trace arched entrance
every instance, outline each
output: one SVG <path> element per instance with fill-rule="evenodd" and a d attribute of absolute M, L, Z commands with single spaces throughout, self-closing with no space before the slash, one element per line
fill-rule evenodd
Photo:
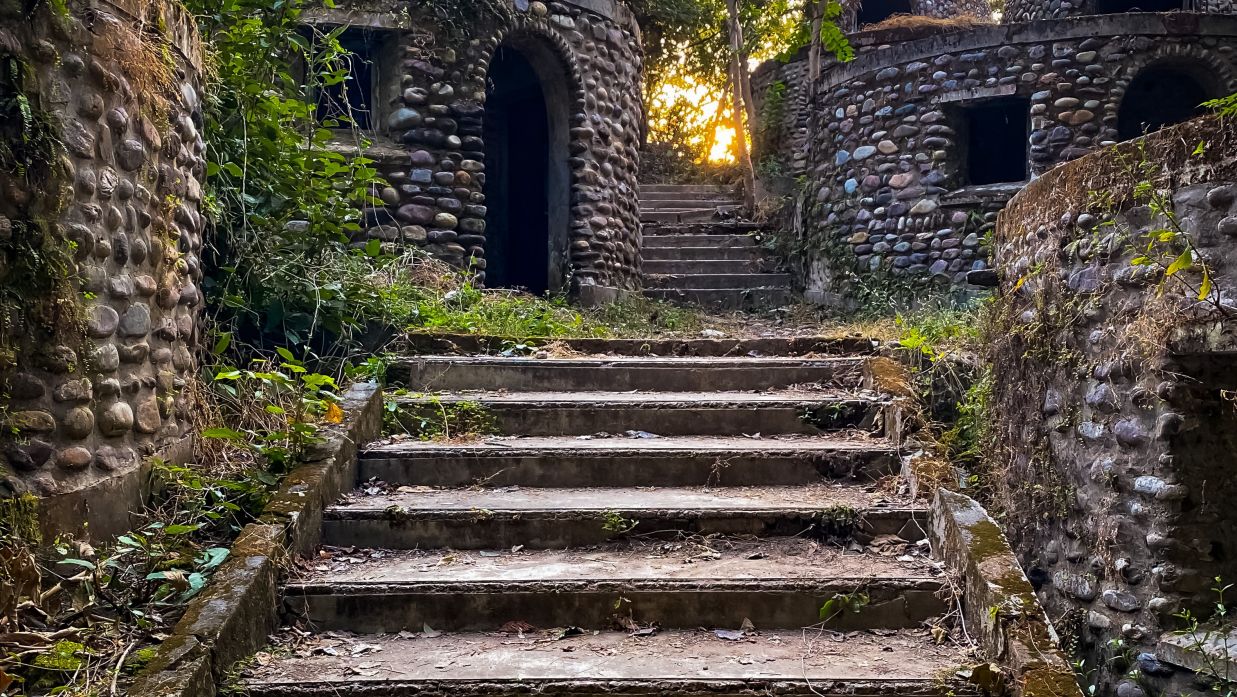
<path fill-rule="evenodd" d="M 1168 126 L 1183 122 L 1206 113 L 1202 103 L 1216 96 L 1192 66 L 1170 65 L 1151 66 L 1136 75 L 1126 90 L 1118 112 L 1118 134 L 1121 141 L 1133 139 Z"/>
<path fill-rule="evenodd" d="M 562 290 L 566 274 L 570 196 L 570 170 L 568 165 L 569 99 L 566 68 L 550 48 L 533 37 L 511 37 L 498 47 L 489 65 L 484 122 L 486 165 L 485 193 L 487 209 L 486 262 L 486 286 L 523 288 L 537 294 Z"/>

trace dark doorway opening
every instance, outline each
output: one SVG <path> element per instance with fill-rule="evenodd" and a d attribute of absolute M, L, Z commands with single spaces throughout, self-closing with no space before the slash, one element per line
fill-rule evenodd
<path fill-rule="evenodd" d="M 856 27 L 861 29 L 868 25 L 878 24 L 892 16 L 900 14 L 912 14 L 912 8 L 910 0 L 864 0 L 857 14 Z"/>
<path fill-rule="evenodd" d="M 1118 134 L 1121 141 L 1133 139 L 1168 126 L 1183 122 L 1206 113 L 1202 103 L 1211 98 L 1206 88 L 1187 71 L 1173 66 L 1155 66 L 1147 69 L 1137 75 L 1128 86 L 1118 112 Z"/>
<path fill-rule="evenodd" d="M 349 28 L 339 35 L 339 41 L 342 47 L 352 55 L 345 56 L 343 66 L 347 72 L 345 79 L 339 83 L 325 86 L 317 92 L 317 117 L 320 124 L 339 120 L 344 127 L 349 117 L 358 129 L 371 130 L 374 122 L 373 114 L 376 54 L 375 39 L 365 29 Z"/>
<path fill-rule="evenodd" d="M 486 150 L 485 194 L 487 207 L 485 280 L 489 287 L 523 288 L 536 294 L 559 291 L 564 282 L 569 202 L 569 171 L 567 167 L 567 110 L 565 72 L 555 56 L 543 47 L 505 43 L 497 49 L 488 72 L 484 127 Z"/>
<path fill-rule="evenodd" d="M 966 156 L 965 171 L 965 184 L 980 185 L 1023 182 L 1028 176 L 1029 100 L 1015 98 L 989 101 L 964 108 L 964 124 Z"/>
<path fill-rule="evenodd" d="M 1131 12 L 1167 12 L 1184 9 L 1182 0 L 1096 0 L 1096 14 L 1111 14 Z"/>

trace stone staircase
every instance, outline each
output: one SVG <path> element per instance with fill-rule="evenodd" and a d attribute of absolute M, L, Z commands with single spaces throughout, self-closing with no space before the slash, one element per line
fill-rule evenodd
<path fill-rule="evenodd" d="M 928 558 L 927 510 L 901 493 L 896 400 L 872 389 L 868 356 L 708 358 L 628 356 L 573 358 L 427 357 L 393 364 L 390 378 L 410 390 L 391 404 L 390 413 L 411 422 L 439 412 L 481 414 L 497 435 L 429 443 L 404 437 L 370 445 L 360 456 L 357 489 L 323 513 L 323 551 L 301 563 L 283 591 L 288 618 L 305 629 L 286 631 L 243 680 L 249 697 L 384 695 L 914 695 L 922 697 L 981 694 L 955 672 L 975 660 L 957 632 L 939 620 L 957 605 L 940 563 Z"/>
<path fill-rule="evenodd" d="M 704 185 L 645 185 L 641 187 L 642 251 L 646 296 L 704 306 L 716 310 L 760 309 L 786 304 L 791 301 L 791 282 L 788 274 L 773 272 L 771 263 L 753 236 L 762 226 L 736 219 L 743 204 L 732 188 Z"/>

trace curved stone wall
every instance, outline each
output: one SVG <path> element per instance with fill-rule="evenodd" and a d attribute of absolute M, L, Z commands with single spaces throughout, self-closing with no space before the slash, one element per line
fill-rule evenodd
<path fill-rule="evenodd" d="M 1233 353 L 1237 316 L 1237 166 L 1231 158 L 1237 143 L 1235 124 L 1208 118 L 1092 155 L 1048 173 L 1018 194 L 1000 216 L 993 246 L 1001 283 L 989 348 L 994 380 L 986 418 L 994 428 L 992 490 L 1031 577 L 1040 580 L 1039 594 L 1066 640 L 1103 668 L 1095 680 L 1117 685 L 1118 695 L 1189 694 L 1189 642 L 1165 633 L 1182 625 L 1174 614 L 1186 608 L 1207 619 L 1215 601 L 1215 577 L 1230 583 L 1237 572 L 1237 519 L 1231 506 L 1237 484 L 1229 472 L 1237 415 L 1229 396 L 1236 384 Z M 1202 272 L 1196 267 L 1165 277 L 1165 269 L 1185 248 L 1186 238 L 1209 267 L 1212 286 L 1199 301 Z M 1155 214 L 1155 203 L 1137 191 L 1143 181 L 1163 192 L 1173 217 Z M 1167 230 L 1182 238 L 1147 247 L 1148 234 Z"/>
<path fill-rule="evenodd" d="M 79 0 L 58 14 L 44 4 L 32 15 L 13 9 L 0 10 L 0 56 L 9 79 L 0 86 L 0 99 L 27 115 L 0 126 L 1 147 L 15 160 L 0 168 L 0 288 L 3 292 L 4 359 L 0 367 L 4 398 L 0 494 L 31 492 L 45 498 L 49 526 L 64 532 L 88 523 L 95 532 L 127 528 L 128 509 L 139 501 L 138 473 L 144 459 L 180 446 L 190 429 L 191 401 L 184 388 L 195 375 L 202 303 L 200 258 L 205 222 L 200 212 L 205 146 L 200 133 L 200 49 L 193 20 L 177 4 L 126 0 Z"/>
<path fill-rule="evenodd" d="M 410 25 L 389 26 L 395 47 L 390 63 L 395 66 L 378 91 L 391 97 L 371 152 L 392 186 L 380 193 L 385 207 L 368 211 L 368 237 L 417 244 L 444 260 L 475 270 L 483 280 L 487 262 L 484 121 L 487 69 L 499 44 L 514 39 L 539 46 L 540 51 L 552 56 L 565 78 L 568 97 L 570 189 L 569 237 L 562 252 L 573 289 L 586 294 L 595 289 L 635 289 L 640 283 L 638 188 L 639 149 L 643 135 L 642 64 L 639 30 L 625 6 L 609 0 L 574 3 L 517 2 L 511 14 L 476 16 L 464 36 L 453 36 L 431 17 L 419 18 Z M 380 15 L 336 12 L 321 19 L 362 26 L 369 22 L 381 28 Z"/>
<path fill-rule="evenodd" d="M 1102 0 L 1006 0 L 1003 20 L 1012 23 L 1046 19 L 1056 19 L 1107 13 L 1109 7 L 1128 5 L 1128 11 L 1151 11 L 1164 3 L 1154 3 L 1158 6 L 1154 8 L 1149 4 L 1138 0 L 1123 3 L 1111 3 L 1104 4 Z M 1185 10 L 1195 13 L 1228 14 L 1237 13 L 1237 4 L 1230 0 L 1184 0 L 1184 2 L 1173 3 L 1173 10 Z"/>
<path fill-rule="evenodd" d="M 1133 14 L 1008 25 L 977 26 L 896 43 L 889 40 L 863 52 L 851 63 L 831 66 L 823 74 L 814 108 L 786 116 L 787 123 L 802 123 L 799 134 L 815 133 L 810 149 L 801 137 L 788 159 L 802 162 L 810 183 L 807 225 L 815 228 L 818 237 L 840 245 L 844 253 L 821 250 L 826 264 L 853 263 L 860 272 L 886 271 L 895 275 L 927 275 L 963 284 L 968 272 L 988 266 L 981 239 L 992 227 L 997 213 L 1023 181 L 979 185 L 968 179 L 965 133 L 973 106 L 1015 101 L 1027 119 L 1025 143 L 1007 157 L 1027 157 L 1026 179 L 1117 140 L 1121 108 L 1130 83 L 1149 66 L 1185 66 L 1204 76 L 1212 97 L 1237 91 L 1237 17 L 1203 17 L 1191 14 Z M 866 37 L 865 44 L 880 43 L 879 37 Z M 800 153 L 811 150 L 810 162 Z"/>

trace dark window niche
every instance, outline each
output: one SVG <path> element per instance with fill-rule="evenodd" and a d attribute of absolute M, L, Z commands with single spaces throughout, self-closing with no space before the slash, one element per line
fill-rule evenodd
<path fill-rule="evenodd" d="M 1114 14 L 1132 12 L 1169 12 L 1183 9 L 1183 0 L 1096 0 L 1095 9 L 1095 14 Z"/>
<path fill-rule="evenodd" d="M 1195 72 L 1172 65 L 1151 67 L 1136 75 L 1127 88 L 1118 111 L 1118 134 L 1121 141 L 1137 138 L 1165 127 L 1186 121 L 1206 113 L 1203 103 L 1211 98 L 1207 88 L 1194 76 Z"/>
<path fill-rule="evenodd" d="M 1021 98 L 1003 98 L 961 106 L 959 142 L 963 145 L 965 156 L 963 161 L 964 183 L 970 186 L 1023 182 L 1028 178 L 1029 100 Z"/>
<path fill-rule="evenodd" d="M 902 14 L 913 14 L 911 0 L 863 0 L 857 14 L 856 23 L 857 30 L 869 25 L 877 24 L 895 15 Z"/>
<path fill-rule="evenodd" d="M 316 96 L 317 116 L 320 123 L 338 122 L 341 128 L 348 127 L 348 118 L 360 130 L 373 130 L 378 121 L 375 111 L 378 101 L 375 97 L 378 73 L 378 60 L 385 38 L 385 33 L 364 28 L 349 28 L 339 35 L 339 41 L 342 47 L 351 54 L 343 58 L 343 66 L 347 74 L 342 81 L 319 89 Z M 330 31 L 326 26 L 321 31 Z"/>

